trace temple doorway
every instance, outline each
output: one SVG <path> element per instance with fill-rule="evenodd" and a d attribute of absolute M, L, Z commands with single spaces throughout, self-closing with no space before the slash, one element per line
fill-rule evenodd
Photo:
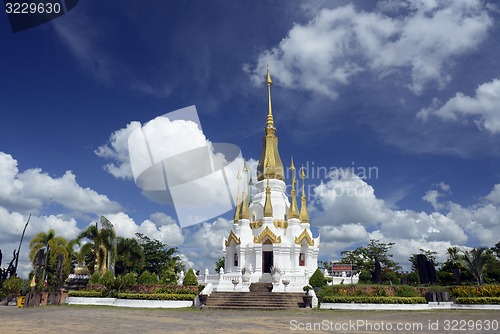
<path fill-rule="evenodd" d="M 273 265 L 273 260 L 274 256 L 273 255 L 273 251 L 263 251 L 262 264 L 263 272 L 266 273 L 271 273 L 271 268 Z"/>

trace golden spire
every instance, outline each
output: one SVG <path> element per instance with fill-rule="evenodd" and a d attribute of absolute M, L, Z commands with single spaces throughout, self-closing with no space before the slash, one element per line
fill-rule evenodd
<path fill-rule="evenodd" d="M 266 83 L 268 90 L 268 111 L 265 131 L 265 135 L 263 139 L 263 146 L 257 170 L 258 181 L 263 181 L 266 177 L 284 180 L 284 169 L 278 150 L 278 139 L 276 135 L 276 129 L 274 125 L 274 121 L 272 112 L 271 91 L 272 80 L 268 68 L 266 79 Z M 263 170 L 265 166 L 267 170 Z"/>
<path fill-rule="evenodd" d="M 303 223 L 309 223 L 309 215 L 308 215 L 306 199 L 304 182 L 305 176 L 304 169 L 303 165 L 301 170 L 302 188 L 301 207 L 301 208 L 299 217 L 302 224 Z"/>
<path fill-rule="evenodd" d="M 293 158 L 292 156 L 290 169 L 292 173 L 292 183 L 291 198 L 291 202 L 290 207 L 288 213 L 288 218 L 299 218 L 298 205 L 297 206 L 296 193 L 295 186 L 296 182 L 295 175 L 295 170 Z"/>
<path fill-rule="evenodd" d="M 249 185 L 248 183 L 249 187 L 249 203 L 252 203 L 253 199 L 252 198 L 252 194 L 253 180 L 252 176 L 250 176 Z"/>
<path fill-rule="evenodd" d="M 234 215 L 234 224 L 238 224 L 238 223 L 240 216 L 240 203 L 241 199 L 239 191 L 239 186 L 241 177 L 239 169 L 238 168 L 238 173 L 236 179 L 237 177 L 238 182 L 237 193 L 237 204 Z"/>
<path fill-rule="evenodd" d="M 240 219 L 249 219 L 250 216 L 249 211 L 246 193 L 246 186 L 248 169 L 245 160 L 244 164 L 243 173 L 244 174 L 243 179 L 243 189 L 241 209 L 240 215 Z"/>
<path fill-rule="evenodd" d="M 267 179 L 266 196 L 265 200 L 264 211 L 264 217 L 273 217 L 273 212 L 271 200 L 271 194 L 269 182 L 269 176 L 268 174 Z"/>

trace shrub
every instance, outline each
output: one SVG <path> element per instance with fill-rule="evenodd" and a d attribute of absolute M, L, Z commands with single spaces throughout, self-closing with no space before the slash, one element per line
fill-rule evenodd
<path fill-rule="evenodd" d="M 498 297 L 468 297 L 470 298 L 464 297 L 459 297 L 461 298 L 456 298 L 456 303 L 459 304 L 465 304 L 474 305 L 478 304 L 482 305 L 487 304 L 496 304 L 496 305 L 500 304 L 500 298 Z"/>
<path fill-rule="evenodd" d="M 152 294 L 139 294 L 123 293 L 119 293 L 117 298 L 126 299 L 132 299 L 155 300 L 194 300 L 196 296 L 195 294 L 168 294 L 164 293 Z"/>
<path fill-rule="evenodd" d="M 138 285 L 139 284 L 143 284 L 150 285 L 158 284 L 158 279 L 156 275 L 157 274 L 151 273 L 147 270 L 141 274 L 137 280 Z"/>
<path fill-rule="evenodd" d="M 127 274 L 123 276 L 123 280 L 124 286 L 129 286 L 137 284 L 137 273 L 131 272 L 132 273 L 127 273 Z"/>
<path fill-rule="evenodd" d="M 419 295 L 418 291 L 414 288 L 409 286 L 400 286 L 402 287 L 397 287 L 395 290 L 395 295 L 398 297 L 418 297 Z"/>
<path fill-rule="evenodd" d="M 192 268 L 188 270 L 188 271 L 184 278 L 183 283 L 184 286 L 198 286 L 198 282 L 195 274 Z"/>
<path fill-rule="evenodd" d="M 318 267 L 309 280 L 309 285 L 310 285 L 314 288 L 320 288 L 326 285 L 327 283 L 325 278 L 321 270 Z"/>
<path fill-rule="evenodd" d="M 98 272 L 97 271 L 93 273 L 90 278 L 88 282 L 90 284 L 97 284 L 101 283 L 100 280 L 100 276 Z"/>
<path fill-rule="evenodd" d="M 359 276 L 359 281 L 363 283 L 367 283 L 371 282 L 371 277 L 370 273 L 366 271 L 362 271 Z"/>
<path fill-rule="evenodd" d="M 386 271 L 383 276 L 383 280 L 388 283 L 397 284 L 399 284 L 399 279 L 395 273 L 391 271 Z"/>
<path fill-rule="evenodd" d="M 114 274 L 110 271 L 108 269 L 100 279 L 100 283 L 105 285 L 107 289 L 111 289 L 112 288 L 115 281 L 115 279 Z"/>
<path fill-rule="evenodd" d="M 362 297 L 340 296 L 326 296 L 322 298 L 322 302 L 329 303 L 361 303 L 384 304 L 427 304 L 425 298 L 421 297 Z"/>
<path fill-rule="evenodd" d="M 23 284 L 21 278 L 17 277 L 9 277 L 3 284 L 3 290 L 4 290 L 6 294 L 12 293 L 16 293 L 16 294 L 20 292 Z"/>
<path fill-rule="evenodd" d="M 416 272 L 412 272 L 407 275 L 409 283 L 415 285 L 420 283 L 420 279 L 418 273 Z"/>
<path fill-rule="evenodd" d="M 162 271 L 161 276 L 161 283 L 164 284 L 168 285 L 177 284 L 178 279 L 175 271 L 174 268 L 168 267 Z"/>
<path fill-rule="evenodd" d="M 69 297 L 89 297 L 100 298 L 104 296 L 105 294 L 104 292 L 100 291 L 92 291 L 80 290 L 78 291 L 69 291 L 68 294 Z"/>

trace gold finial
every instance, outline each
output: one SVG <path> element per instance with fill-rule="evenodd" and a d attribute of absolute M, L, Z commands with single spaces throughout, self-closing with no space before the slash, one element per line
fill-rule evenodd
<path fill-rule="evenodd" d="M 267 86 L 271 86 L 272 85 L 272 81 L 269 69 L 269 66 L 267 66 L 267 70 L 266 83 Z"/>
<path fill-rule="evenodd" d="M 240 213 L 241 199 L 239 191 L 240 180 L 241 178 L 240 171 L 238 168 L 238 172 L 236 177 L 238 181 L 237 192 L 237 203 L 234 215 L 234 224 L 238 224 L 238 222 L 240 218 Z"/>
<path fill-rule="evenodd" d="M 250 176 L 249 185 L 248 183 L 249 187 L 249 203 L 252 203 L 252 194 L 253 180 L 252 176 Z"/>
<path fill-rule="evenodd" d="M 269 182 L 269 176 L 267 179 L 266 195 L 264 209 L 264 217 L 273 217 L 273 212 L 271 200 L 271 194 Z"/>
<path fill-rule="evenodd" d="M 244 175 L 243 188 L 242 201 L 241 206 L 240 219 L 249 219 L 250 215 L 249 212 L 248 203 L 246 197 L 246 187 L 248 168 L 247 170 L 246 162 L 244 162 L 244 166 L 243 171 Z"/>
<path fill-rule="evenodd" d="M 269 172 L 264 170 L 264 168 L 267 164 L 267 162 L 270 162 L 270 168 L 269 177 L 275 179 L 284 180 L 284 171 L 283 164 L 279 155 L 278 148 L 278 139 L 276 135 L 276 128 L 275 128 L 272 110 L 271 95 L 270 87 L 272 83 L 272 79 L 268 68 L 266 79 L 266 83 L 268 90 L 268 111 L 265 131 L 265 135 L 263 139 L 263 147 L 257 170 L 258 181 L 262 181 Z"/>
<path fill-rule="evenodd" d="M 304 167 L 302 166 L 301 172 L 302 186 L 302 187 L 301 208 L 299 217 L 302 224 L 303 223 L 309 223 L 309 215 L 308 215 L 306 199 L 304 181 L 305 177 Z"/>
<path fill-rule="evenodd" d="M 291 202 L 290 207 L 288 213 L 288 218 L 299 218 L 298 205 L 297 206 L 296 193 L 295 186 L 296 182 L 295 175 L 295 170 L 293 158 L 292 156 L 290 169 L 292 173 L 292 183 L 291 198 Z"/>

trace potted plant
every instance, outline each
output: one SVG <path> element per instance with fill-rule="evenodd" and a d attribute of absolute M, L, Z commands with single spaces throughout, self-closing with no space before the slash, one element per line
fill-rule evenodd
<path fill-rule="evenodd" d="M 250 281 L 251 275 L 253 271 L 251 265 L 245 265 L 242 269 L 241 271 L 242 275 L 242 282 L 247 283 Z"/>
<path fill-rule="evenodd" d="M 278 267 L 273 266 L 271 267 L 271 271 L 272 279 L 273 283 L 279 283 L 280 281 L 281 275 L 284 274 L 284 270 Z"/>

